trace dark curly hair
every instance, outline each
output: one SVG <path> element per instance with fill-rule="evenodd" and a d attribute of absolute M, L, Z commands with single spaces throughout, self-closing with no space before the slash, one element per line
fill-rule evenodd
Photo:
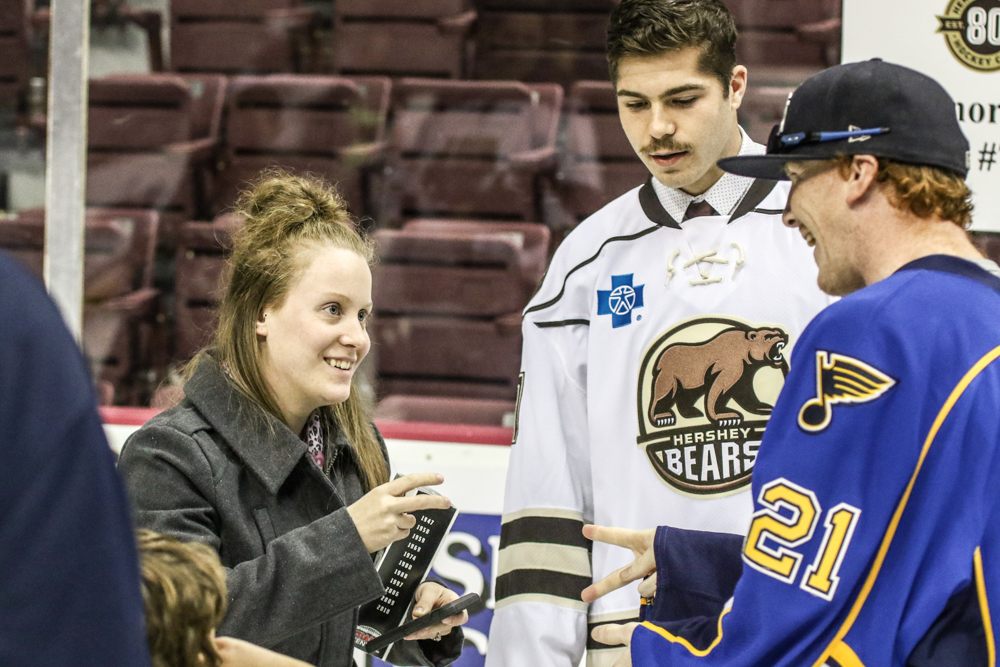
<path fill-rule="evenodd" d="M 611 13 L 606 42 L 610 76 L 613 83 L 617 83 L 620 63 L 623 58 L 631 56 L 655 56 L 689 47 L 698 47 L 702 49 L 698 64 L 700 72 L 715 76 L 722 84 L 724 95 L 728 97 L 729 87 L 736 61 L 736 47 L 737 31 L 734 18 L 721 0 L 623 0 Z"/>

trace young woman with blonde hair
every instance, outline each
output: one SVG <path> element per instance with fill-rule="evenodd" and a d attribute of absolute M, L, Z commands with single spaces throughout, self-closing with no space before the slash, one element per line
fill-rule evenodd
<path fill-rule="evenodd" d="M 125 444 L 120 460 L 137 526 L 213 547 L 225 568 L 230 601 L 218 634 L 241 638 L 318 666 L 350 666 L 358 606 L 383 594 L 371 555 L 409 533 L 417 509 L 448 507 L 448 498 L 432 495 L 404 496 L 410 489 L 442 482 L 439 474 L 414 474 L 390 481 L 386 448 L 353 384 L 356 371 L 371 346 L 366 326 L 371 310 L 371 244 L 357 233 L 337 192 L 322 181 L 269 171 L 241 200 L 238 209 L 246 221 L 234 235 L 228 284 L 220 306 L 218 327 L 213 343 L 192 361 L 183 402 L 149 421 Z M 461 652 L 464 612 L 398 643 L 389 658 L 401 664 L 446 665 Z M 431 581 L 418 589 L 414 613 L 419 616 L 458 597 L 455 593 Z"/>

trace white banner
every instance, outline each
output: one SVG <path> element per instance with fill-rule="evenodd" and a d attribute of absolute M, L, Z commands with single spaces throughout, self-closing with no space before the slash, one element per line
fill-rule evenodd
<path fill-rule="evenodd" d="M 1000 231 L 1000 0 L 843 0 L 843 62 L 853 62 L 877 57 L 918 70 L 934 78 L 944 86 L 956 102 L 956 112 L 962 128 L 970 142 L 971 159 L 968 183 L 974 194 L 975 209 L 973 230 Z"/>

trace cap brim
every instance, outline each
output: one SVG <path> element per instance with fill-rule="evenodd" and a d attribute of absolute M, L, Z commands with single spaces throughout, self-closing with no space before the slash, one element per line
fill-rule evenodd
<path fill-rule="evenodd" d="M 755 156 L 739 156 L 724 158 L 718 161 L 717 165 L 725 171 L 736 175 L 773 180 L 789 180 L 783 166 L 788 162 L 803 158 L 786 155 L 757 155 Z"/>

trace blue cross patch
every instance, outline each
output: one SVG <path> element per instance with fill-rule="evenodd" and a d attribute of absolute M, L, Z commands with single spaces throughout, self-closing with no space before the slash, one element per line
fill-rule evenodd
<path fill-rule="evenodd" d="M 636 308 L 643 307 L 643 291 L 644 285 L 632 286 L 633 274 L 612 275 L 612 290 L 597 290 L 598 304 L 598 315 L 612 315 L 612 328 L 617 328 L 631 324 L 632 320 L 631 311 Z"/>

